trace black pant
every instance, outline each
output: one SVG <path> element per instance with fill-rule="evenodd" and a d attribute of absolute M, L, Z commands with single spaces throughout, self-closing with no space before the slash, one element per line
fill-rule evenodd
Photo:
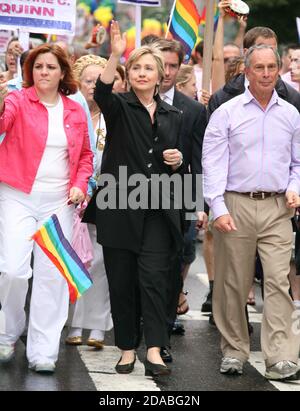
<path fill-rule="evenodd" d="M 108 279 L 116 346 L 123 350 L 130 350 L 136 348 L 140 339 L 140 317 L 143 316 L 145 341 L 147 348 L 167 346 L 169 341 L 166 323 L 167 288 L 172 252 L 172 236 L 163 213 L 158 210 L 146 212 L 144 224 L 143 239 L 140 252 L 138 254 L 125 249 L 117 249 L 109 247 L 103 247 L 104 261 Z"/>

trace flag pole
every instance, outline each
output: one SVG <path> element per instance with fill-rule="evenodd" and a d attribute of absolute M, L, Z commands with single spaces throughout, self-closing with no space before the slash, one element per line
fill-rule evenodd
<path fill-rule="evenodd" d="M 204 36 L 203 64 L 203 72 L 202 85 L 202 89 L 210 92 L 210 85 L 212 65 L 213 38 L 214 34 L 214 12 L 215 0 L 206 0 L 206 18 Z"/>
<path fill-rule="evenodd" d="M 167 29 L 165 37 L 165 39 L 167 39 L 169 32 L 172 20 L 176 5 L 176 1 L 178 0 L 174 0 L 174 1 L 170 14 L 170 16 Z"/>
<path fill-rule="evenodd" d="M 141 37 L 142 19 L 142 10 L 140 5 L 136 5 L 135 8 L 135 16 L 136 34 L 136 39 L 135 44 L 136 48 L 137 48 L 141 46 Z"/>

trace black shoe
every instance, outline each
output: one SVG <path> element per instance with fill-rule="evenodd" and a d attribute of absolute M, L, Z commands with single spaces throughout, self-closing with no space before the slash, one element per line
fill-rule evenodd
<path fill-rule="evenodd" d="M 122 358 L 122 356 L 119 360 L 115 368 L 117 372 L 117 373 L 122 374 L 127 374 L 131 373 L 134 369 L 134 365 L 136 360 L 136 354 L 134 357 L 134 361 L 130 363 L 121 365 L 119 363 L 121 362 Z"/>
<path fill-rule="evenodd" d="M 177 335 L 184 335 L 185 333 L 185 329 L 182 323 L 181 323 L 176 319 L 173 326 L 171 333 Z"/>
<path fill-rule="evenodd" d="M 202 306 L 201 311 L 201 312 L 206 313 L 211 313 L 212 311 L 212 297 L 213 293 L 212 290 L 210 290 L 207 296 L 205 301 Z"/>
<path fill-rule="evenodd" d="M 160 351 L 160 355 L 162 359 L 165 363 L 171 363 L 173 360 L 172 356 L 168 348 L 166 347 L 161 347 Z"/>
<path fill-rule="evenodd" d="M 160 364 L 156 364 L 151 362 L 146 359 L 144 364 L 145 368 L 145 376 L 153 376 L 151 377 L 159 376 L 163 376 L 170 375 L 171 372 L 169 368 L 165 365 Z"/>
<path fill-rule="evenodd" d="M 209 324 L 215 327 L 216 327 L 216 324 L 214 319 L 213 314 L 210 314 L 209 319 Z"/>

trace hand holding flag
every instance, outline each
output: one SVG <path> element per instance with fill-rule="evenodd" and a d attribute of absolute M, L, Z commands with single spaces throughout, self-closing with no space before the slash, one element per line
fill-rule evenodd
<path fill-rule="evenodd" d="M 32 237 L 31 239 L 35 241 L 45 253 L 61 273 L 66 280 L 68 285 L 70 297 L 70 300 L 73 304 L 92 284 L 89 274 L 84 265 L 64 235 L 56 214 L 53 214 L 40 228 Z"/>

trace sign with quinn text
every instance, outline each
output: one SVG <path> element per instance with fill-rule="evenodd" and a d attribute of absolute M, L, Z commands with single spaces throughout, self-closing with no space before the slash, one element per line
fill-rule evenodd
<path fill-rule="evenodd" d="M 66 34 L 73 35 L 75 30 L 76 0 L 0 0 L 0 25 L 1 29 L 12 30 L 17 29 L 34 33 L 61 34 Z"/>

